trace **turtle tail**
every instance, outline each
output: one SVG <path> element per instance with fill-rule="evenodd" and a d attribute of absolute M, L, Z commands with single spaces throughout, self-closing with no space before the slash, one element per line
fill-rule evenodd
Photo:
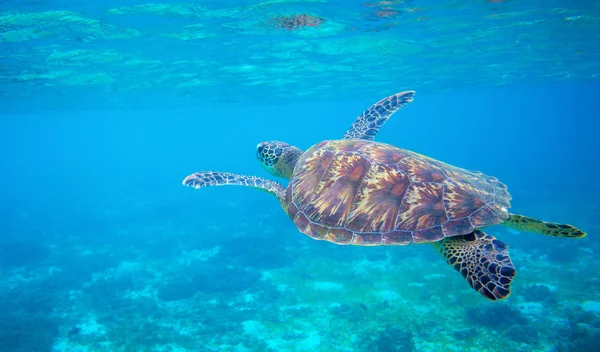
<path fill-rule="evenodd" d="M 532 218 L 520 215 L 510 214 L 509 218 L 502 223 L 502 225 L 518 230 L 538 233 L 550 236 L 556 237 L 579 238 L 585 237 L 587 234 L 581 230 L 572 226 L 572 225 L 547 222 Z"/>

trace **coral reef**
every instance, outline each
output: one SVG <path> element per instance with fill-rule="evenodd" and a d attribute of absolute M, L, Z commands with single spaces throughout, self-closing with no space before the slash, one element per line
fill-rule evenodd
<path fill-rule="evenodd" d="M 35 287 L 29 287 L 29 290 L 3 290 L 0 294 L 0 351 L 13 352 L 46 351 L 50 351 L 53 345 L 54 339 L 57 335 L 59 330 L 57 319 L 52 316 L 52 302 L 54 299 L 51 293 L 40 290 Z"/>
<path fill-rule="evenodd" d="M 516 324 L 508 327 L 505 333 L 505 335 L 513 341 L 520 343 L 533 344 L 539 341 L 539 334 L 538 327 L 533 325 L 523 324 Z"/>
<path fill-rule="evenodd" d="M 408 329 L 398 326 L 390 326 L 378 333 L 374 340 L 368 342 L 365 347 L 365 350 L 371 352 L 411 352 L 415 350 L 415 347 L 413 341 L 413 333 Z"/>
<path fill-rule="evenodd" d="M 466 309 L 466 316 L 471 321 L 486 328 L 493 329 L 503 329 L 512 326 L 523 326 L 528 323 L 527 319 L 520 311 L 508 304 L 504 303 L 497 304 L 489 304 L 472 307 Z"/>
<path fill-rule="evenodd" d="M 535 302 L 550 303 L 555 302 L 556 299 L 555 294 L 547 285 L 537 284 L 527 287 L 523 292 L 523 299 L 527 302 Z"/>
<path fill-rule="evenodd" d="M 477 337 L 477 330 L 474 328 L 464 328 L 466 329 L 461 329 L 455 330 L 452 332 L 452 336 L 458 340 L 466 340 L 471 339 Z"/>
<path fill-rule="evenodd" d="M 242 291 L 251 287 L 259 281 L 261 275 L 252 269 L 245 270 L 238 267 L 218 267 L 211 267 L 210 270 L 200 270 L 200 272 L 188 276 L 180 277 L 169 282 L 160 287 L 158 291 L 158 297 L 164 301 L 171 301 L 185 299 L 192 297 L 196 292 L 230 294 Z"/>
<path fill-rule="evenodd" d="M 40 246 L 52 249 L 51 255 L 24 266 L 4 266 L 0 277 L 0 351 L 164 351 L 238 351 L 243 352 L 382 351 L 595 351 L 600 332 L 600 304 L 595 296 L 600 282 L 588 274 L 598 263 L 591 254 L 586 261 L 568 261 L 552 275 L 547 274 L 557 265 L 542 254 L 549 246 L 539 250 L 540 256 L 516 251 L 513 259 L 520 264 L 521 279 L 515 282 L 513 294 L 504 302 L 488 302 L 480 297 L 428 246 L 373 248 L 338 246 L 312 240 L 279 223 L 271 224 L 272 216 L 265 214 L 258 231 L 251 231 L 254 215 L 216 226 L 212 223 L 188 225 L 175 207 L 170 213 L 183 223 L 166 224 L 142 213 L 130 220 L 124 215 L 89 233 L 93 238 L 66 235 Z"/>
<path fill-rule="evenodd" d="M 559 340 L 555 347 L 557 352 L 594 352 L 598 351 L 598 342 L 600 339 L 600 324 L 593 326 L 587 323 L 568 320 L 566 326 L 562 329 L 560 334 L 557 335 Z M 577 316 L 582 313 L 576 313 Z"/>

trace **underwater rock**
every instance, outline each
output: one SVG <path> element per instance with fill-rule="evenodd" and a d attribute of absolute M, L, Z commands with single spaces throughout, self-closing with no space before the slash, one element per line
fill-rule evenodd
<path fill-rule="evenodd" d="M 591 312 L 600 315 L 600 302 L 592 301 L 585 301 L 581 306 L 582 309 L 586 312 Z"/>
<path fill-rule="evenodd" d="M 521 311 L 524 316 L 529 317 L 536 319 L 542 317 L 546 314 L 546 309 L 543 303 L 539 302 L 524 302 L 516 305 L 517 309 Z"/>
<path fill-rule="evenodd" d="M 413 334 L 410 330 L 397 326 L 391 326 L 382 331 L 376 339 L 369 344 L 367 346 L 366 350 L 374 352 L 412 352 L 415 348 L 413 340 Z"/>
<path fill-rule="evenodd" d="M 474 307 L 470 307 L 466 309 L 466 315 L 469 320 L 484 327 L 492 329 L 501 329 L 512 325 L 519 326 L 526 325 L 528 322 L 525 316 L 519 310 L 514 308 L 507 304 L 499 303 L 501 304 L 481 305 Z"/>
<path fill-rule="evenodd" d="M 104 273 L 119 266 L 122 261 L 122 253 L 118 251 L 118 247 L 113 249 L 110 253 L 100 253 L 88 251 L 83 252 L 76 255 L 67 251 L 56 253 L 53 257 L 56 262 L 60 262 L 63 276 L 65 281 L 75 282 L 90 280 L 95 274 Z M 56 281 L 56 274 L 53 279 Z"/>
<path fill-rule="evenodd" d="M 371 291 L 370 294 L 376 301 L 381 302 L 385 302 L 389 303 L 392 302 L 397 302 L 401 299 L 401 295 L 396 291 L 392 290 L 378 290 L 376 291 Z"/>
<path fill-rule="evenodd" d="M 330 306 L 330 311 L 331 315 L 350 321 L 357 321 L 364 320 L 364 317 L 368 310 L 368 308 L 364 303 L 350 304 L 343 303 Z"/>
<path fill-rule="evenodd" d="M 53 303 L 50 297 L 45 295 L 48 293 L 39 287 L 32 286 L 24 290 L 12 290 L 3 292 L 0 296 L 0 351 L 24 351 L 51 351 L 53 343 L 59 331 L 56 320 L 52 315 Z"/>
<path fill-rule="evenodd" d="M 58 333 L 58 328 L 54 319 L 47 316 L 39 315 L 23 315 L 17 314 L 9 316 L 2 314 L 0 317 L 0 323 L 3 327 L 0 330 L 0 340 L 2 343 L 0 347 L 0 351 L 51 351 L 54 339 Z"/>
<path fill-rule="evenodd" d="M 455 339 L 460 341 L 465 340 L 467 340 L 473 338 L 477 336 L 477 330 L 473 328 L 468 328 L 464 329 L 454 330 L 452 334 Z"/>
<path fill-rule="evenodd" d="M 553 302 L 556 300 L 555 293 L 547 285 L 539 284 L 535 284 L 526 288 L 523 292 L 523 297 L 526 302 Z"/>
<path fill-rule="evenodd" d="M 594 301 L 586 301 L 581 304 L 577 304 L 569 305 L 567 309 L 567 320 L 569 323 L 569 327 L 576 323 L 585 325 L 600 330 L 600 302 Z"/>
<path fill-rule="evenodd" d="M 178 280 L 170 282 L 159 288 L 158 293 L 159 300 L 167 301 L 171 301 L 187 299 L 193 296 L 198 292 L 228 294 L 242 291 L 249 288 L 255 284 L 260 280 L 260 274 L 253 270 L 246 270 L 239 268 L 226 268 L 220 267 L 206 269 L 199 269 L 200 272 L 189 278 L 181 278 Z"/>
<path fill-rule="evenodd" d="M 506 336 L 515 342 L 531 344 L 537 341 L 539 333 L 537 327 L 530 325 L 511 325 L 506 331 Z"/>
<path fill-rule="evenodd" d="M 70 329 L 69 329 L 67 333 L 67 335 L 71 337 L 72 336 L 76 336 L 80 334 L 81 330 L 81 328 L 79 327 L 74 327 Z"/>
<path fill-rule="evenodd" d="M 568 324 L 565 330 L 560 334 L 558 336 L 561 341 L 556 345 L 556 351 L 561 352 L 573 351 L 574 352 L 598 352 L 598 341 L 600 334 L 600 329 L 596 328 L 584 323 L 576 323 L 574 324 Z"/>
<path fill-rule="evenodd" d="M 189 281 L 180 281 L 178 282 L 171 282 L 164 286 L 159 289 L 157 295 L 160 300 L 166 302 L 181 300 L 187 299 L 193 297 L 197 291 L 191 284 Z"/>
<path fill-rule="evenodd" d="M 266 336 L 266 329 L 263 324 L 258 321 L 254 320 L 248 320 L 242 322 L 242 327 L 245 334 L 256 337 Z"/>

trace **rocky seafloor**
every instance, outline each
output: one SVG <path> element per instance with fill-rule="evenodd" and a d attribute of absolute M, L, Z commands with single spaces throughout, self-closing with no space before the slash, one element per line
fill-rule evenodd
<path fill-rule="evenodd" d="M 511 256 L 518 271 L 511 296 L 503 302 L 491 302 L 480 296 L 428 246 L 374 248 L 337 246 L 301 235 L 274 209 L 257 219 L 223 221 L 218 219 L 170 220 L 149 213 L 135 216 L 106 215 L 104 221 L 61 230 L 43 240 L 34 236 L 5 239 L 0 248 L 0 351 L 390 351 L 598 351 L 600 338 L 600 287 L 598 249 L 592 234 L 583 240 L 556 239 L 499 228 L 486 230 L 509 243 Z M 598 225 L 588 224 L 594 231 Z"/>

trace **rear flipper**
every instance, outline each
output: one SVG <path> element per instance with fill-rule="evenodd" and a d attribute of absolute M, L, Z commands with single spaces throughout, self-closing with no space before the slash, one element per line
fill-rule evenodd
<path fill-rule="evenodd" d="M 507 298 L 510 293 L 510 285 L 516 273 L 515 269 L 508 254 L 508 246 L 494 237 L 477 230 L 472 233 L 462 236 L 449 237 L 433 244 L 442 255 L 446 261 L 468 281 L 471 287 L 488 299 L 494 300 Z"/>
<path fill-rule="evenodd" d="M 509 218 L 501 224 L 503 225 L 518 230 L 538 233 L 550 236 L 558 237 L 579 238 L 586 236 L 586 233 L 568 224 L 561 224 L 546 222 L 532 218 L 514 214 L 510 214 Z"/>

